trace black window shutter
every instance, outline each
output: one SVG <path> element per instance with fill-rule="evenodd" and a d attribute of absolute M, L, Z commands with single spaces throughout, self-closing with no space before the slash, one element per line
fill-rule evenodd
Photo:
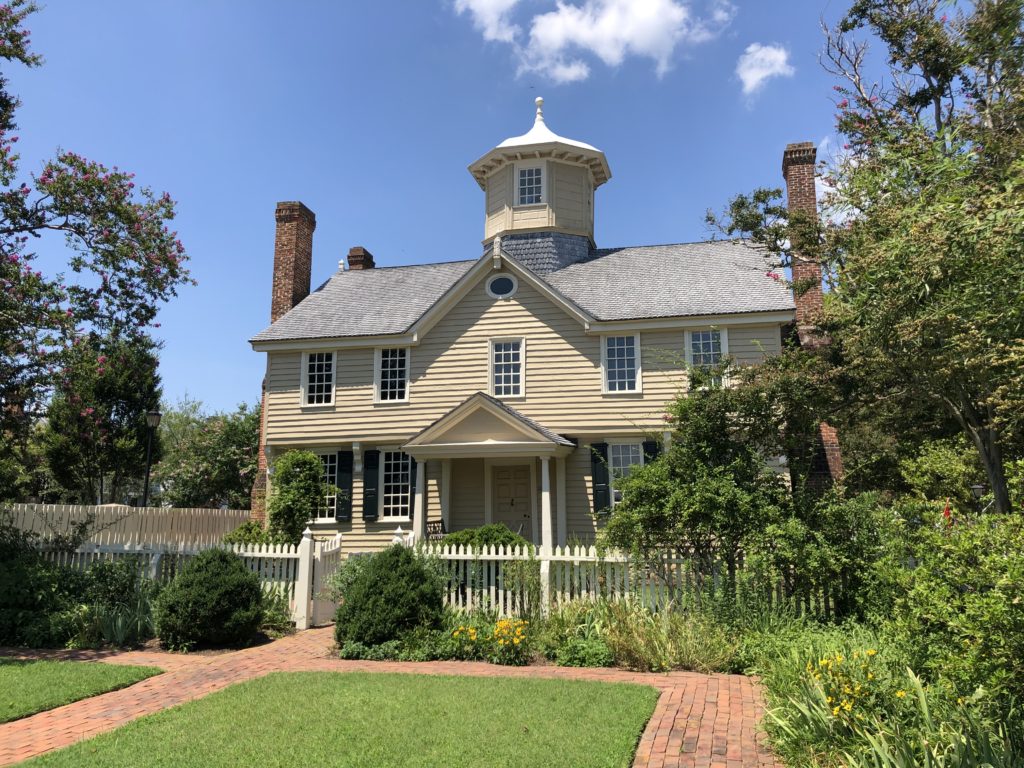
<path fill-rule="evenodd" d="M 353 451 L 339 451 L 337 458 L 337 484 L 338 492 L 336 500 L 335 520 L 339 522 L 352 520 L 353 457 Z"/>
<path fill-rule="evenodd" d="M 410 488 L 409 505 L 409 517 L 413 518 L 415 511 L 416 482 L 417 478 L 417 462 L 411 455 L 409 458 L 409 467 L 410 477 L 409 482 Z"/>
<path fill-rule="evenodd" d="M 378 491 L 379 473 L 380 451 L 376 450 L 366 450 L 363 456 L 363 503 L 362 516 L 364 520 L 376 520 L 378 516 Z"/>
<path fill-rule="evenodd" d="M 658 441 L 652 440 L 645 440 L 642 445 L 645 463 L 649 463 L 657 459 L 661 452 L 661 445 Z"/>
<path fill-rule="evenodd" d="M 591 443 L 591 468 L 593 505 L 594 513 L 598 515 L 606 514 L 611 506 L 608 469 L 608 443 Z"/>

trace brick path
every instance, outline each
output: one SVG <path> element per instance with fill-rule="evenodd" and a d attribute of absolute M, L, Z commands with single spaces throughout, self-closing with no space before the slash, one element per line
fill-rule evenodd
<path fill-rule="evenodd" d="M 165 669 L 165 673 L 120 690 L 96 696 L 0 726 L 0 765 L 8 765 L 121 726 L 128 721 L 202 696 L 236 683 L 275 671 L 391 672 L 481 676 L 534 677 L 641 683 L 661 690 L 657 706 L 640 740 L 634 765 L 652 768 L 683 766 L 690 768 L 780 768 L 757 729 L 763 708 L 756 682 L 744 676 L 682 672 L 649 674 L 607 669 L 575 669 L 555 667 L 503 667 L 477 662 L 389 662 L 343 661 L 332 656 L 332 629 L 328 627 L 301 632 L 262 646 L 225 654 L 205 656 L 144 652 L 63 651 L 22 653 L 0 650 L 0 654 L 23 657 L 102 661 L 106 663 L 152 665 Z"/>

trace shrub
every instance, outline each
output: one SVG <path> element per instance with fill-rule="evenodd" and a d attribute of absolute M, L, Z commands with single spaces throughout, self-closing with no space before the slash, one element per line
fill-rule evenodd
<path fill-rule="evenodd" d="M 240 557 L 220 549 L 211 549 L 200 553 L 188 561 L 174 579 L 159 596 L 156 607 L 156 631 L 163 645 L 173 649 L 188 650 L 200 645 L 245 645 L 252 641 L 263 615 L 263 596 L 258 576 L 249 570 Z"/>
<path fill-rule="evenodd" d="M 559 666 L 580 667 L 605 667 L 614 665 L 614 658 L 610 649 L 605 641 L 599 637 L 573 637 L 554 650 L 554 660 Z"/>
<path fill-rule="evenodd" d="M 396 545 L 364 558 L 366 562 L 358 565 L 352 578 L 343 583 L 339 596 L 341 601 L 336 614 L 336 638 L 340 647 L 349 642 L 356 642 L 371 646 L 398 639 L 400 635 L 416 627 L 440 628 L 443 605 L 442 584 L 437 572 L 411 550 L 401 545 Z"/>
<path fill-rule="evenodd" d="M 501 523 L 494 523 L 475 528 L 466 529 L 450 533 L 445 536 L 442 543 L 446 545 L 457 546 L 464 546 L 478 551 L 487 546 L 524 547 L 530 547 L 530 542 Z"/>
<path fill-rule="evenodd" d="M 263 597 L 263 606 L 259 629 L 263 633 L 272 638 L 278 638 L 293 632 L 294 628 L 288 595 L 284 592 L 276 589 L 264 590 Z"/>
<path fill-rule="evenodd" d="M 271 543 L 272 538 L 269 531 L 258 521 L 249 519 L 222 537 L 222 544 L 258 544 Z"/>

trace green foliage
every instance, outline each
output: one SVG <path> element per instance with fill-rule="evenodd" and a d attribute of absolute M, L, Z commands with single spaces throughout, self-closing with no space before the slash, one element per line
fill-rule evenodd
<path fill-rule="evenodd" d="M 174 650 L 189 650 L 200 645 L 219 646 L 246 645 L 252 641 L 263 617 L 263 597 L 259 577 L 248 569 L 241 558 L 224 550 L 212 549 L 200 553 L 188 561 L 170 584 L 161 592 L 156 605 L 156 632 L 163 645 Z"/>
<path fill-rule="evenodd" d="M 154 479 L 159 484 L 161 501 L 177 507 L 248 509 L 257 469 L 259 443 L 260 409 L 242 404 L 233 412 L 206 414 L 197 400 L 183 400 L 174 406 L 166 406 L 159 430 L 164 451 L 164 459 L 154 467 Z"/>
<path fill-rule="evenodd" d="M 292 543 L 290 539 L 283 533 L 279 531 L 272 531 L 256 520 L 249 519 L 236 528 L 224 535 L 221 540 L 223 544 L 241 544 L 245 545 L 266 544 L 281 544 Z"/>
<path fill-rule="evenodd" d="M 464 529 L 447 534 L 442 541 L 444 545 L 469 547 L 478 551 L 487 546 L 502 547 L 530 547 L 530 542 L 501 523 L 496 523 L 473 528 Z"/>
<path fill-rule="evenodd" d="M 268 506 L 269 529 L 272 534 L 281 536 L 289 543 L 298 544 L 308 521 L 316 518 L 323 507 L 327 496 L 337 494 L 339 490 L 324 482 L 323 464 L 318 456 L 308 451 L 289 451 L 275 461 L 272 482 L 272 492 Z"/>
<path fill-rule="evenodd" d="M 914 455 L 903 459 L 899 466 L 904 481 L 913 493 L 925 500 L 942 500 L 949 498 L 963 511 L 973 510 L 977 503 L 972 494 L 970 485 L 984 482 L 984 475 L 978 463 L 977 453 L 961 435 L 956 438 L 926 441 Z"/>
<path fill-rule="evenodd" d="M 279 638 L 294 632 L 295 626 L 292 617 L 289 598 L 286 592 L 275 589 L 265 589 L 263 595 L 262 615 L 259 626 L 259 631 L 272 638 Z"/>
<path fill-rule="evenodd" d="M 1024 558 L 1024 521 L 1018 516 L 957 517 L 950 526 L 934 509 L 918 528 L 906 528 L 916 566 L 905 574 L 905 593 L 897 600 L 888 629 L 911 668 L 933 680 L 943 676 L 952 682 L 961 696 L 970 696 L 979 685 L 1004 701 L 1024 701 Z"/>
<path fill-rule="evenodd" d="M 397 639 L 402 633 L 417 627 L 439 628 L 442 616 L 442 587 L 438 572 L 407 547 L 395 545 L 378 553 L 364 557 L 349 578 L 333 582 L 341 600 L 335 618 L 336 625 L 335 632 L 339 647 L 348 642 L 356 642 L 371 646 Z"/>
<path fill-rule="evenodd" d="M 554 660 L 559 666 L 580 667 L 608 667 L 614 665 L 614 657 L 606 642 L 599 637 L 572 637 L 562 645 L 554 649 Z"/>
<path fill-rule="evenodd" d="M 141 495 L 149 434 L 145 414 L 159 406 L 160 390 L 155 342 L 142 335 L 120 338 L 105 338 L 89 335 L 77 339 L 64 355 L 64 364 L 48 409 L 46 423 L 41 437 L 48 468 L 63 500 L 87 504 L 124 501 L 130 492 Z M 160 439 L 154 434 L 152 450 L 155 458 L 160 456 Z"/>

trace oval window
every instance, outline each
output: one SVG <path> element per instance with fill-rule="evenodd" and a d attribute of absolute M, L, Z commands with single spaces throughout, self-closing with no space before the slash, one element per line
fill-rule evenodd
<path fill-rule="evenodd" d="M 492 278 L 487 285 L 487 291 L 492 297 L 502 299 L 509 298 L 515 293 L 517 286 L 514 277 L 507 275 L 501 275 Z"/>

